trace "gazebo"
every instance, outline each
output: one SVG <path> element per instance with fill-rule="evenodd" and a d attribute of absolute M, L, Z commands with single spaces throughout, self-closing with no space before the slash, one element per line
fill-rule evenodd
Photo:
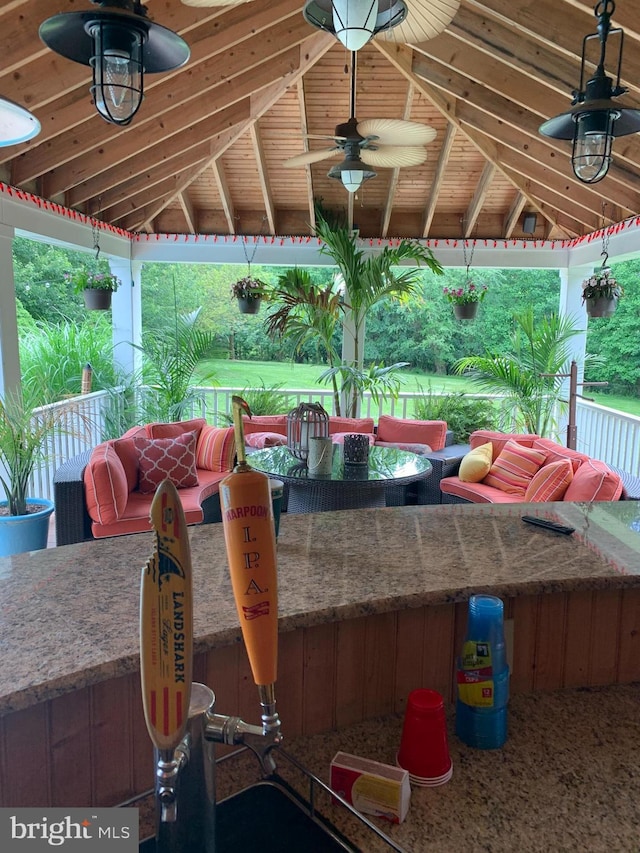
<path fill-rule="evenodd" d="M 67 12 L 83 23 L 78 40 L 105 5 L 101 0 L 84 14 L 71 2 L 17 0 L 1 8 L 3 69 L 0 73 L 0 96 L 29 111 L 42 130 L 30 139 L 1 148 L 0 333 L 0 390 L 19 381 L 10 244 L 15 232 L 91 250 L 98 230 L 102 251 L 126 284 L 115 296 L 114 340 L 137 340 L 140 321 L 139 265 L 150 260 L 245 263 L 247 247 L 257 247 L 255 263 L 321 263 L 314 234 L 314 204 L 345 214 L 367 249 L 405 236 L 425 240 L 444 266 L 465 266 L 463 245 L 474 246 L 474 265 L 493 267 L 551 267 L 561 270 L 560 310 L 581 316 L 580 281 L 599 262 L 603 236 L 608 237 L 611 261 L 636 254 L 639 206 L 640 143 L 635 132 L 640 89 L 640 28 L 630 0 L 600 3 L 596 9 L 612 16 L 602 73 L 629 93 L 612 92 L 603 114 L 620 112 L 621 138 L 614 138 L 606 177 L 588 183 L 574 175 L 572 140 L 540 133 L 540 125 L 557 116 L 573 127 L 571 91 L 585 90 L 587 117 L 597 123 L 603 110 L 599 91 L 594 110 L 587 82 L 598 75 L 599 38 L 583 41 L 598 25 L 592 5 L 581 0 L 445 0 L 446 15 L 436 35 L 412 26 L 431 7 L 422 0 L 406 0 L 407 23 L 377 35 L 353 55 L 330 33 L 311 25 L 303 15 L 303 0 L 281 0 L 196 8 L 180 3 L 149 2 L 149 18 L 187 48 L 174 54 L 167 71 L 153 66 L 144 76 L 144 97 L 129 125 L 105 121 L 91 101 L 90 43 L 77 56 L 42 24 Z M 371 175 L 352 193 L 340 181 L 346 139 L 335 129 L 354 117 L 372 134 L 356 145 Z M 424 162 L 418 162 L 399 121 L 430 127 Z M 140 17 L 140 6 L 131 0 L 117 0 L 114 15 Z M 375 134 L 383 134 L 386 152 L 375 152 Z M 109 95 L 94 82 L 95 102 Z M 624 52 L 619 62 L 619 39 L 624 32 Z"/>

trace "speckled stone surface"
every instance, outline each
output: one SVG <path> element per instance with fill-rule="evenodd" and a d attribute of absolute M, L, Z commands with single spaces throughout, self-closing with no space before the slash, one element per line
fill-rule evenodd
<path fill-rule="evenodd" d="M 513 696 L 509 706 L 509 737 L 502 750 L 482 751 L 469 748 L 455 737 L 454 710 L 448 709 L 449 745 L 455 772 L 449 783 L 437 788 L 413 788 L 408 816 L 400 826 L 377 819 L 373 821 L 408 853 L 567 853 L 636 853 L 640 848 L 640 685 L 592 688 Z M 393 764 L 402 732 L 402 717 L 378 718 L 337 732 L 296 739 L 285 747 L 307 768 L 328 783 L 330 761 L 338 750 Z M 216 792 L 219 800 L 259 780 L 256 758 L 247 752 L 218 763 Z M 365 853 L 391 850 L 340 808 L 330 804 L 321 792 L 316 803 L 320 811 Z M 300 786 L 301 778 L 283 759 L 277 760 L 282 776 L 307 796 L 307 789 Z M 152 829 L 148 810 L 141 819 L 141 837 L 146 837 Z"/>
<path fill-rule="evenodd" d="M 282 516 L 278 549 L 280 631 L 398 609 L 467 599 L 473 592 L 484 591 L 502 595 L 640 586 L 640 502 L 583 505 L 575 504 L 418 506 Z M 0 615 L 0 713 L 21 709 L 65 692 L 139 669 L 138 617 L 140 572 L 153 547 L 153 535 L 147 533 L 51 549 L 0 559 L 0 580 L 3 604 Z M 227 568 L 221 524 L 190 528 L 194 574 L 194 623 L 196 652 L 238 641 L 240 634 Z M 577 529 L 573 537 L 565 537 L 523 524 L 520 517 L 525 512 L 554 518 Z"/>

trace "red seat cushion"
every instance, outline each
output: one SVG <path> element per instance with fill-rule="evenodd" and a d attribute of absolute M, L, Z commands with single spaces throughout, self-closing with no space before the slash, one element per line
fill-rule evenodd
<path fill-rule="evenodd" d="M 97 446 L 92 452 L 83 476 L 85 487 L 87 510 L 92 520 L 104 524 L 115 523 L 125 510 L 129 494 L 126 474 L 122 462 L 113 447 L 113 442 L 108 441 Z"/>
<path fill-rule="evenodd" d="M 617 474 L 610 470 L 606 464 L 598 460 L 587 459 L 575 473 L 572 481 L 564 495 L 564 501 L 588 502 L 593 501 L 614 501 L 620 498 L 622 491 L 622 480 Z"/>
<path fill-rule="evenodd" d="M 269 432 L 281 434 L 286 437 L 287 433 L 287 416 L 283 414 L 281 415 L 276 415 L 254 416 L 250 418 L 244 414 L 242 419 L 245 435 L 258 432 Z"/>
<path fill-rule="evenodd" d="M 493 448 L 493 462 L 497 458 L 508 441 L 513 441 L 524 446 L 531 447 L 539 436 L 532 434 L 526 434 L 522 433 L 514 434 L 481 429 L 475 431 L 470 435 L 469 442 L 472 449 L 491 441 Z"/>
<path fill-rule="evenodd" d="M 435 451 L 443 449 L 446 441 L 447 423 L 441 420 L 427 420 L 405 419 L 387 415 L 380 415 L 378 423 L 377 440 L 382 442 L 397 443 L 410 443 L 425 444 Z"/>
<path fill-rule="evenodd" d="M 146 428 L 148 437 L 153 438 L 175 438 L 188 432 L 194 432 L 197 441 L 201 429 L 207 424 L 204 418 L 195 418 L 187 421 L 180 421 L 168 423 L 156 423 L 148 424 Z"/>
<path fill-rule="evenodd" d="M 353 418 L 330 416 L 329 421 L 329 435 L 332 436 L 337 433 L 374 433 L 374 418 Z"/>

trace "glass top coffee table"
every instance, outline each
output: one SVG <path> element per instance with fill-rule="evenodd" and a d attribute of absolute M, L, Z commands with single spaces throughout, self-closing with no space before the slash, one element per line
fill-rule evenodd
<path fill-rule="evenodd" d="M 341 444 L 333 444 L 331 478 L 310 477 L 305 463 L 295 457 L 287 447 L 281 446 L 256 451 L 248 455 L 247 460 L 252 467 L 283 481 L 288 487 L 288 512 L 302 513 L 374 507 L 385 507 L 385 491 L 391 487 L 403 486 L 431 475 L 432 467 L 428 459 L 410 452 L 391 448 L 374 446 L 370 448 L 368 465 L 362 464 L 344 465 Z"/>

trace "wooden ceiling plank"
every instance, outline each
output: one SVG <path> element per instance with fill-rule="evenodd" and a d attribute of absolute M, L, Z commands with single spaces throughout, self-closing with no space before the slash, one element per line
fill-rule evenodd
<path fill-rule="evenodd" d="M 103 202 L 102 217 L 107 221 L 114 223 L 131 214 L 145 204 L 145 202 L 165 195 L 169 186 L 177 185 L 182 186 L 181 178 L 199 165 L 205 166 L 210 160 L 209 147 L 206 142 L 203 146 L 204 150 L 201 157 L 180 170 L 174 164 L 162 180 L 155 180 L 156 170 L 154 170 L 154 180 L 147 182 L 143 175 L 132 182 L 126 191 L 112 195 L 108 194 Z"/>
<path fill-rule="evenodd" d="M 223 164 L 220 158 L 216 160 L 211 161 L 211 167 L 220 197 L 223 210 L 227 223 L 230 234 L 236 234 L 235 212 L 233 203 L 227 182 Z"/>
<path fill-rule="evenodd" d="M 275 220 L 275 214 L 272 194 L 269 182 L 268 173 L 258 122 L 256 121 L 249 129 L 258 172 L 258 176 L 265 207 L 265 213 L 270 234 L 274 237 L 276 233 Z"/>
<path fill-rule="evenodd" d="M 434 177 L 431 186 L 428 201 L 423 213 L 421 231 L 423 238 L 427 238 L 431 227 L 442 185 L 445 176 L 447 164 L 456 135 L 457 131 L 456 125 L 452 123 L 448 123 L 443 144 L 440 151 Z"/>
<path fill-rule="evenodd" d="M 143 150 L 132 152 L 128 158 L 117 157 L 118 162 L 103 168 L 95 167 L 87 173 L 88 162 L 74 163 L 64 174 L 59 170 L 43 179 L 43 187 L 48 193 L 63 192 L 68 183 L 72 182 L 67 194 L 67 204 L 75 206 L 96 195 L 100 195 L 111 174 L 123 164 L 131 168 L 134 163 L 139 163 L 142 171 L 149 168 L 152 164 L 159 164 L 175 153 L 184 151 L 183 137 L 186 131 L 180 130 L 170 136 L 163 136 L 160 131 L 153 128 L 139 136 Z M 246 94 L 239 102 L 235 100 L 238 89 L 233 96 L 227 92 L 230 103 L 225 103 L 222 96 L 218 102 L 219 110 L 212 110 L 211 115 L 191 128 L 199 130 L 202 139 L 210 138 L 212 125 L 217 132 L 221 127 L 216 127 L 218 120 L 223 127 L 227 115 L 233 114 L 239 103 L 248 105 L 252 87 L 251 79 L 249 75 L 246 80 Z M 261 74 L 261 83 L 266 86 L 285 77 L 292 67 L 299 60 L 299 48 L 294 47 L 284 55 L 266 63 Z M 181 124 L 184 120 L 180 116 L 180 111 L 176 109 L 176 121 Z M 147 142 L 153 143 L 147 148 Z M 169 123 L 166 118 L 164 124 Z"/>
<path fill-rule="evenodd" d="M 463 233 L 466 238 L 471 236 L 476 225 L 478 217 L 484 204 L 496 171 L 496 164 L 493 162 L 487 162 L 477 185 L 472 199 L 463 217 Z"/>
<path fill-rule="evenodd" d="M 238 126 L 236 138 L 246 131 L 250 125 L 263 115 L 279 98 L 289 86 L 297 84 L 298 79 L 324 55 L 334 44 L 333 37 L 325 33 L 319 32 L 311 37 L 300 49 L 301 53 L 299 67 L 293 77 L 269 88 L 267 96 L 264 91 L 252 99 L 251 108 L 253 114 L 250 119 Z M 162 202 L 149 206 L 140 214 L 130 220 L 132 226 L 151 221 L 175 198 L 176 192 L 167 194 Z M 201 173 L 202 169 L 194 169 L 191 178 L 186 180 L 187 187 Z M 218 150 L 214 156 L 221 156 L 224 150 Z M 232 144 L 233 139 L 229 140 L 227 147 Z M 125 224 L 125 228 L 129 229 L 129 224 Z"/>
<path fill-rule="evenodd" d="M 505 219 L 503 228 L 506 239 L 510 238 L 515 228 L 520 216 L 526 205 L 526 200 L 521 192 L 516 192 L 513 201 Z"/>
<path fill-rule="evenodd" d="M 303 77 L 297 82 L 297 91 L 300 115 L 301 130 L 303 141 L 303 149 L 305 153 L 309 151 L 307 114 L 305 90 Z M 307 191 L 307 197 L 309 212 L 309 220 L 311 232 L 315 233 L 316 222 L 315 215 L 315 207 L 312 170 L 310 166 L 305 166 L 305 172 Z"/>
<path fill-rule="evenodd" d="M 534 159 L 545 163 L 573 182 L 576 189 L 585 189 L 585 185 L 573 178 L 570 163 L 570 143 L 543 137 L 538 132 L 538 120 L 534 115 L 495 94 L 488 93 L 480 86 L 435 62 L 425 62 L 421 56 L 415 56 L 413 71 L 421 78 L 457 99 L 456 114 L 470 124 L 497 139 L 507 140 L 513 147 L 518 147 Z M 607 183 L 591 190 L 598 196 L 604 193 L 615 203 L 626 209 L 628 215 L 639 209 L 638 178 L 614 163 L 609 170 Z M 483 113 L 491 118 L 487 120 L 482 118 Z"/>
<path fill-rule="evenodd" d="M 155 131 L 156 137 L 165 135 L 165 125 L 182 128 L 207 117 L 216 107 L 216 96 L 221 96 L 227 103 L 234 98 L 234 78 L 239 77 L 241 82 L 252 81 L 254 90 L 259 84 L 256 80 L 260 65 L 275 60 L 280 54 L 287 53 L 309 37 L 309 28 L 298 24 L 289 26 L 285 23 L 269 31 L 269 37 L 264 33 L 247 42 L 246 52 L 238 50 L 230 56 L 216 56 L 207 64 L 207 69 L 201 68 L 197 87 L 191 73 L 172 80 L 150 92 L 145 99 L 145 113 L 135 123 L 124 129 L 107 123 L 94 111 L 91 119 L 75 131 L 72 146 L 67 134 L 63 134 L 50 140 L 43 139 L 41 145 L 22 156 L 15 168 L 15 181 L 21 183 L 33 179 L 75 158 L 74 162 L 88 154 L 95 155 L 102 153 L 101 159 L 108 168 L 120 159 L 142 149 L 137 141 L 142 134 L 148 135 Z M 209 91 L 217 88 L 216 93 L 209 97 Z M 107 144 L 117 138 L 118 145 Z"/>
<path fill-rule="evenodd" d="M 400 169 L 397 167 L 391 170 L 386 201 L 382 216 L 381 237 L 386 239 L 391 218 L 398 181 L 399 179 Z M 414 88 L 412 83 L 408 82 L 402 117 L 406 122 L 410 119 L 414 93 Z"/>
<path fill-rule="evenodd" d="M 179 194 L 178 198 L 186 220 L 188 229 L 190 233 L 198 233 L 197 224 L 197 218 L 195 210 L 187 192 L 185 190 Z"/>
<path fill-rule="evenodd" d="M 513 184 L 513 176 L 505 172 L 497 161 L 497 154 L 496 147 L 473 131 L 461 124 L 455 115 L 454 105 L 446 102 L 438 92 L 413 72 L 414 51 L 406 46 L 397 44 L 389 45 L 383 42 L 374 42 L 376 48 L 408 79 L 413 82 L 416 89 L 425 95 L 449 122 L 454 123 L 459 130 L 487 160 L 495 163 L 499 171 Z M 529 204 L 538 210 L 538 202 L 527 190 L 525 182 L 518 180 L 515 185 L 527 198 Z"/>

